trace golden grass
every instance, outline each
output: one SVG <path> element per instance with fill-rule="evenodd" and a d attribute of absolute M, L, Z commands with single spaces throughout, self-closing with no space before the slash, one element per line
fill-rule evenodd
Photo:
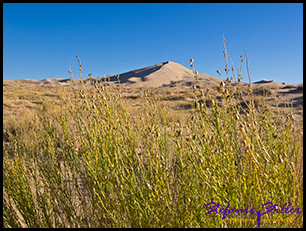
<path fill-rule="evenodd" d="M 109 84 L 101 84 L 86 87 L 82 82 L 69 87 L 45 88 L 41 86 L 30 87 L 4 86 L 4 105 L 3 152 L 3 227 L 255 227 L 260 224 L 248 222 L 226 222 L 217 214 L 206 215 L 206 205 L 212 201 L 226 205 L 229 201 L 233 208 L 259 208 L 263 203 L 272 201 L 279 204 L 292 203 L 294 208 L 303 206 L 303 157 L 302 126 L 293 117 L 293 108 L 289 107 L 281 108 L 274 106 L 262 89 L 243 89 L 230 86 L 229 80 L 218 88 L 206 90 L 199 85 L 191 89 L 181 89 L 177 87 L 169 89 L 127 89 Z M 277 223 L 275 227 L 304 227 L 300 214 L 291 214 L 295 221 L 292 225 L 288 220 Z M 277 214 L 277 218 L 288 218 L 287 214 Z M 12 107 L 16 107 L 16 114 L 9 114 Z M 265 218 L 275 218 L 275 214 L 269 213 Z M 80 76 L 83 70 L 78 56 Z M 197 72 L 193 70 L 197 80 Z M 42 104 L 36 103 L 42 100 Z"/>
<path fill-rule="evenodd" d="M 293 121 L 276 117 L 285 114 L 278 112 L 272 116 L 272 110 L 265 111 L 262 107 L 270 108 L 266 100 L 258 105 L 258 113 L 262 113 L 266 120 L 259 114 L 255 116 L 257 125 L 246 115 L 252 111 L 246 110 L 253 101 L 245 97 L 246 111 L 236 118 L 228 105 L 230 98 L 209 99 L 200 88 L 191 89 L 196 99 L 189 108 L 179 107 L 187 101 L 179 99 L 163 100 L 170 95 L 176 95 L 176 90 L 161 94 L 155 89 L 142 89 L 136 92 L 129 89 L 125 92 L 137 95 L 137 97 L 120 97 L 125 93 L 124 89 L 114 90 L 109 86 L 81 90 L 77 88 L 64 88 L 55 94 L 59 94 L 63 102 L 57 106 L 53 101 L 53 95 L 43 95 L 51 98 L 35 109 L 22 108 L 17 116 L 5 125 L 4 141 L 7 146 L 6 153 L 16 154 L 23 150 L 34 156 L 21 171 L 23 165 L 17 165 L 20 170 L 16 178 L 27 176 L 22 180 L 34 190 L 36 183 L 42 184 L 43 191 L 34 193 L 33 205 L 27 209 L 38 215 L 37 221 L 31 214 L 22 214 L 24 203 L 16 198 L 15 204 L 11 206 L 11 216 L 15 210 L 23 222 L 4 220 L 11 226 L 38 227 L 42 226 L 55 227 L 113 227 L 117 225 L 131 227 L 185 227 L 218 227 L 222 223 L 204 214 L 206 199 L 204 192 L 221 200 L 230 200 L 232 205 L 241 206 L 241 199 L 245 200 L 243 205 L 258 206 L 255 195 L 260 199 L 268 196 L 263 192 L 254 193 L 251 188 L 241 195 L 236 192 L 242 186 L 234 185 L 234 176 L 229 163 L 235 160 L 246 178 L 238 180 L 246 187 L 258 177 L 274 190 L 274 186 L 256 172 L 256 159 L 258 158 L 260 169 L 265 163 L 263 157 L 252 156 L 253 150 L 263 151 L 262 145 L 271 152 L 275 149 L 275 155 L 270 156 L 273 165 L 285 171 L 287 167 L 281 165 L 282 161 L 289 157 L 276 151 L 274 145 L 280 150 L 291 150 L 281 142 L 283 138 L 289 139 Z M 282 183 L 276 180 L 278 169 L 267 169 L 265 174 L 273 178 L 278 190 Z M 5 206 L 8 206 L 8 195 L 14 196 L 5 175 Z M 53 204 L 40 204 L 46 211 L 40 210 L 35 203 L 42 203 L 43 196 L 47 196 L 47 201 L 56 200 Z M 302 177 L 301 155 L 298 163 L 293 160 L 296 165 L 296 177 Z M 36 162 L 41 167 L 40 180 L 34 173 L 40 170 L 30 166 Z M 237 155 L 238 148 L 240 155 L 250 155 L 241 159 L 231 159 L 231 155 Z M 100 180 L 107 178 L 107 187 L 100 188 Z M 261 137 L 257 138 L 245 132 L 261 132 Z M 274 120 L 281 124 L 287 124 L 289 129 L 273 124 Z M 9 146 L 13 140 L 19 141 L 21 146 Z M 146 215 L 142 206 L 146 206 L 153 211 Z M 13 166 L 10 159 L 5 158 L 6 166 Z M 184 213 L 180 213 L 179 204 L 184 203 Z M 209 177 L 204 176 L 209 173 L 216 178 L 216 183 Z M 223 193 L 220 187 L 227 187 L 229 194 Z M 207 173 L 200 171 L 202 165 L 206 165 Z M 42 95 L 43 90 L 35 89 L 36 95 Z M 7 209 L 5 209 L 5 217 L 12 219 Z M 252 224 L 243 224 L 237 227 L 253 227 Z M 175 190 L 184 190 L 181 198 Z M 173 216 L 182 218 L 184 222 L 172 219 Z M 280 196 L 284 201 L 288 194 L 284 193 Z M 25 195 L 30 195 L 28 189 L 23 189 Z M 265 142 L 259 146 L 256 141 Z M 253 185 L 258 190 L 262 190 L 259 186 Z M 89 144 L 97 139 L 97 144 Z M 234 197 L 242 197 L 238 202 Z M 62 219 L 56 211 L 61 211 Z M 11 171 L 5 168 L 6 175 Z M 60 172 L 61 177 L 57 176 L 55 172 Z M 226 93 L 221 90 L 217 95 Z M 268 128 L 267 133 L 260 131 Z M 100 153 L 95 158 L 93 153 Z M 29 102 L 35 98 L 28 97 Z M 31 95 L 28 88 L 26 94 Z M 186 204 L 186 200 L 190 201 L 190 205 Z M 201 182 L 209 185 L 204 187 Z M 251 199 L 247 194 L 253 194 Z M 202 216 L 196 217 L 197 212 Z M 68 183 L 62 185 L 63 180 Z M 22 198 L 29 203 L 29 199 Z M 197 208 L 196 204 L 203 205 Z M 206 117 L 205 112 L 211 116 Z M 91 191 L 91 187 L 97 191 Z M 69 156 L 74 153 L 75 157 Z"/>
<path fill-rule="evenodd" d="M 76 95 L 79 90 L 79 87 L 68 86 L 60 87 L 30 86 L 20 86 L 10 85 L 8 86 L 4 86 L 3 101 L 3 116 L 4 128 L 13 126 L 10 121 L 15 121 L 24 120 L 24 116 L 32 113 L 36 113 L 37 110 L 51 110 L 55 104 L 59 107 L 62 103 L 61 95 L 65 92 L 72 92 Z M 176 115 L 178 112 L 182 114 L 190 114 L 192 108 L 196 108 L 196 103 L 194 97 L 195 92 L 194 89 L 177 89 L 173 88 L 166 90 L 160 89 L 149 89 L 148 95 L 157 97 L 160 105 L 165 105 L 172 116 Z M 129 111 L 133 115 L 144 103 L 144 98 L 146 89 L 140 88 L 125 88 L 121 89 L 122 99 L 124 99 Z M 207 89 L 203 89 L 206 101 L 204 102 L 200 89 L 198 89 L 196 95 L 197 101 L 201 104 L 205 103 L 207 107 L 211 108 L 213 101 L 221 103 L 222 99 L 222 95 L 219 90 Z M 263 106 L 265 100 L 273 101 L 273 97 L 269 99 L 265 96 L 271 96 L 271 90 L 266 86 L 258 86 L 253 89 L 255 107 Z M 241 90 L 245 100 L 240 100 L 242 107 L 246 108 L 251 99 L 247 86 L 243 86 Z M 119 87 L 115 87 L 110 86 L 114 92 L 119 91 Z M 53 114 L 55 115 L 60 112 L 54 109 Z"/>

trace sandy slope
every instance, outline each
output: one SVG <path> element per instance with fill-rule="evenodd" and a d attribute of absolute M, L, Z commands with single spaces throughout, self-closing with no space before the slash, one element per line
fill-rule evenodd
<path fill-rule="evenodd" d="M 163 88 L 179 86 L 181 88 L 192 88 L 193 86 L 198 85 L 198 81 L 195 79 L 193 71 L 180 64 L 171 61 L 167 61 L 150 66 L 142 68 L 119 74 L 119 81 L 116 75 L 109 76 L 105 78 L 101 77 L 93 78 L 84 78 L 83 80 L 86 85 L 91 83 L 93 81 L 99 82 L 107 80 L 116 84 L 120 82 L 124 87 L 158 87 Z M 273 95 L 278 98 L 279 103 L 284 105 L 287 102 L 293 101 L 294 106 L 303 106 L 303 92 L 291 87 L 288 84 L 284 84 L 264 79 L 260 81 L 252 83 L 254 87 L 261 86 L 266 89 L 270 89 Z M 14 80 L 4 80 L 2 85 L 29 85 L 52 86 L 65 86 L 79 83 L 80 79 L 48 78 L 40 81 L 28 79 Z M 209 88 L 216 89 L 223 80 L 206 74 L 198 74 L 198 78 L 202 87 L 205 89 Z M 242 87 L 248 84 L 246 83 L 241 83 Z M 232 86 L 236 85 L 234 82 Z"/>
<path fill-rule="evenodd" d="M 174 82 L 191 79 L 195 80 L 193 72 L 189 69 L 175 62 L 169 61 L 163 62 L 158 64 L 135 70 L 120 74 L 119 77 L 120 83 L 125 86 L 138 87 L 159 87 L 165 84 L 170 84 Z M 200 73 L 199 77 L 205 77 L 208 79 L 212 79 L 217 81 L 217 78 L 206 74 L 202 75 Z M 109 80 L 114 82 L 118 82 L 117 76 L 109 76 Z M 99 78 L 100 81 L 104 78 Z"/>
<path fill-rule="evenodd" d="M 107 80 L 115 83 L 119 83 L 119 82 L 125 86 L 136 87 L 153 87 L 170 86 L 179 82 L 181 86 L 191 87 L 196 84 L 197 84 L 197 80 L 195 79 L 193 71 L 180 64 L 171 61 L 167 61 L 150 66 L 142 68 L 119 74 L 119 81 L 116 75 L 109 76 L 104 78 L 102 77 L 92 78 L 98 82 Z M 38 81 L 30 79 L 12 80 L 4 80 L 3 83 L 7 85 L 14 84 L 19 84 L 24 85 L 33 84 L 51 86 L 71 85 L 71 84 L 79 82 L 79 79 L 50 78 L 49 78 Z M 218 85 L 223 80 L 210 75 L 204 74 L 198 74 L 198 77 L 202 86 L 204 87 L 208 87 L 211 85 Z M 280 88 L 285 86 L 285 85 L 272 81 L 267 80 L 263 80 L 252 84 L 257 85 L 262 85 L 267 86 L 273 88 Z M 83 78 L 84 84 L 91 84 L 92 79 L 88 78 Z"/>

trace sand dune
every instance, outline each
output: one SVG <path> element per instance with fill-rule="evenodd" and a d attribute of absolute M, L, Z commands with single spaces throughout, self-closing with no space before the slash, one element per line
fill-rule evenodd
<path fill-rule="evenodd" d="M 18 80 L 3 80 L 3 85 L 7 85 L 18 84 L 22 85 L 33 84 L 39 84 L 39 81 L 30 79 L 22 79 Z"/>
<path fill-rule="evenodd" d="M 138 87 L 161 87 L 159 86 L 170 84 L 174 82 L 185 80 L 195 80 L 193 71 L 175 62 L 167 61 L 154 65 L 120 74 L 119 77 L 120 83 L 127 85 Z M 199 78 L 204 78 L 208 80 L 219 81 L 216 77 L 204 74 L 199 74 Z M 111 81 L 118 82 L 117 76 L 110 76 L 109 79 Z"/>
<path fill-rule="evenodd" d="M 215 93 L 223 80 L 222 78 L 217 78 L 207 74 L 198 74 L 198 81 L 195 77 L 193 71 L 184 66 L 172 61 L 167 61 L 150 66 L 134 70 L 116 75 L 105 77 L 83 78 L 84 85 L 91 85 L 92 81 L 99 82 L 109 81 L 116 85 L 120 82 L 121 86 L 125 88 L 150 87 L 156 88 L 157 86 L 162 91 L 168 91 L 172 88 L 177 87 L 181 89 L 189 89 L 199 85 L 199 81 L 201 87 L 204 89 L 212 89 Z M 283 83 L 279 83 L 272 80 L 263 79 L 263 80 L 252 83 L 255 95 L 261 95 L 266 94 L 274 99 L 276 96 L 279 105 L 284 105 L 288 102 L 292 102 L 294 106 L 303 106 L 303 93 L 301 89 L 297 89 L 293 86 Z M 74 79 L 68 78 L 69 79 L 59 78 L 48 78 L 39 81 L 30 79 L 10 80 L 3 80 L 3 86 L 36 86 L 44 86 L 48 87 L 65 86 L 73 86 L 75 83 L 77 87 L 80 82 L 79 78 Z M 245 88 L 249 84 L 241 81 L 241 87 Z M 237 86 L 237 82 L 232 82 L 231 85 L 234 90 Z"/>
<path fill-rule="evenodd" d="M 107 81 L 115 83 L 119 83 L 124 86 L 135 87 L 160 87 L 165 86 L 172 87 L 177 85 L 174 85 L 178 83 L 182 86 L 189 88 L 193 86 L 198 84 L 195 78 L 193 71 L 180 64 L 171 61 L 167 61 L 150 66 L 142 68 L 119 74 L 119 82 L 117 76 L 118 75 L 114 75 L 106 77 L 99 77 L 93 78 L 96 82 Z M 9 85 L 14 83 L 23 85 L 34 84 L 45 86 L 64 86 L 73 84 L 79 82 L 79 79 L 50 78 L 49 78 L 38 81 L 30 79 L 12 80 L 3 80 L 4 85 Z M 197 74 L 201 85 L 205 88 L 209 88 L 212 86 L 218 86 L 222 79 L 206 74 Z M 284 87 L 288 84 L 283 84 L 270 80 L 262 79 L 264 80 L 252 83 L 255 85 L 264 85 L 268 87 L 275 88 L 279 89 Z M 83 78 L 83 82 L 86 84 L 90 84 L 93 79 L 87 78 Z"/>
<path fill-rule="evenodd" d="M 64 79 L 49 78 L 39 81 L 39 84 L 42 85 L 57 85 L 55 84 L 62 80 Z"/>
<path fill-rule="evenodd" d="M 142 84 L 149 87 L 156 87 L 161 86 L 164 84 L 168 84 L 172 82 L 170 81 L 179 81 L 185 78 L 189 78 L 194 77 L 194 75 L 192 71 L 185 67 L 177 63 L 168 61 L 169 62 L 162 63 L 161 68 L 153 72 L 148 75 L 143 76 L 142 79 L 143 80 Z"/>

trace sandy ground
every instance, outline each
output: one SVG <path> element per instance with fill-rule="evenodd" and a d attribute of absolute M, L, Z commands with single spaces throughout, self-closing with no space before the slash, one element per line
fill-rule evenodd
<path fill-rule="evenodd" d="M 198 79 L 196 80 L 193 71 L 180 64 L 171 61 L 167 61 L 154 65 L 134 70 L 117 75 L 108 76 L 106 77 L 84 78 L 83 81 L 86 85 L 91 85 L 92 81 L 99 82 L 109 81 L 116 86 L 120 83 L 124 89 L 135 89 L 140 87 L 149 88 L 155 88 L 160 91 L 164 91 L 171 88 L 190 89 L 198 85 L 198 80 L 201 84 L 202 88 L 207 89 L 217 90 L 218 87 L 223 80 L 207 74 L 198 74 Z M 260 87 L 267 89 L 272 93 L 269 97 L 277 98 L 278 107 L 285 107 L 288 103 L 292 102 L 295 114 L 298 119 L 303 119 L 303 90 L 298 90 L 292 86 L 264 79 L 260 81 L 252 83 L 254 89 Z M 3 86 L 15 85 L 38 86 L 54 87 L 57 86 L 67 86 L 76 84 L 80 82 L 80 79 L 50 78 L 38 81 L 30 79 L 12 80 L 3 80 Z M 241 86 L 246 86 L 249 84 L 241 82 Z M 232 83 L 232 86 L 237 86 L 237 83 Z"/>
<path fill-rule="evenodd" d="M 119 78 L 120 82 L 123 86 L 140 87 L 158 87 L 169 84 L 173 82 L 182 81 L 195 80 L 193 72 L 189 69 L 175 62 L 167 61 L 154 65 L 139 69 L 134 70 L 120 74 L 119 73 Z M 49 78 L 42 80 L 38 81 L 29 79 L 13 80 L 4 80 L 4 84 L 31 84 L 52 86 L 56 86 L 69 85 L 80 81 L 77 79 Z M 115 83 L 119 83 L 118 79 L 116 75 L 105 77 L 97 77 L 92 79 L 99 82 L 101 81 L 108 80 Z M 221 81 L 221 80 L 215 77 L 205 74 L 199 74 L 199 78 L 203 79 L 217 83 Z M 83 78 L 84 83 L 87 84 L 93 80 L 90 78 Z"/>

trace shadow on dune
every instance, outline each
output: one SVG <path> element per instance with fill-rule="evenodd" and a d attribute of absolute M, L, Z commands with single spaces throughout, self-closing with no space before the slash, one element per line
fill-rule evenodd
<path fill-rule="evenodd" d="M 125 73 L 119 74 L 119 77 L 120 83 L 124 83 L 128 82 L 130 78 L 134 77 L 139 78 L 142 80 L 140 81 L 145 81 L 145 79 L 144 78 L 154 72 L 155 72 L 160 69 L 163 65 L 168 63 L 169 62 L 164 62 L 156 65 L 143 68 L 131 71 Z M 118 79 L 116 75 L 112 75 L 112 76 L 101 78 L 100 82 L 101 81 L 105 81 L 103 80 L 106 79 L 112 82 L 114 81 L 114 82 L 118 81 Z"/>

